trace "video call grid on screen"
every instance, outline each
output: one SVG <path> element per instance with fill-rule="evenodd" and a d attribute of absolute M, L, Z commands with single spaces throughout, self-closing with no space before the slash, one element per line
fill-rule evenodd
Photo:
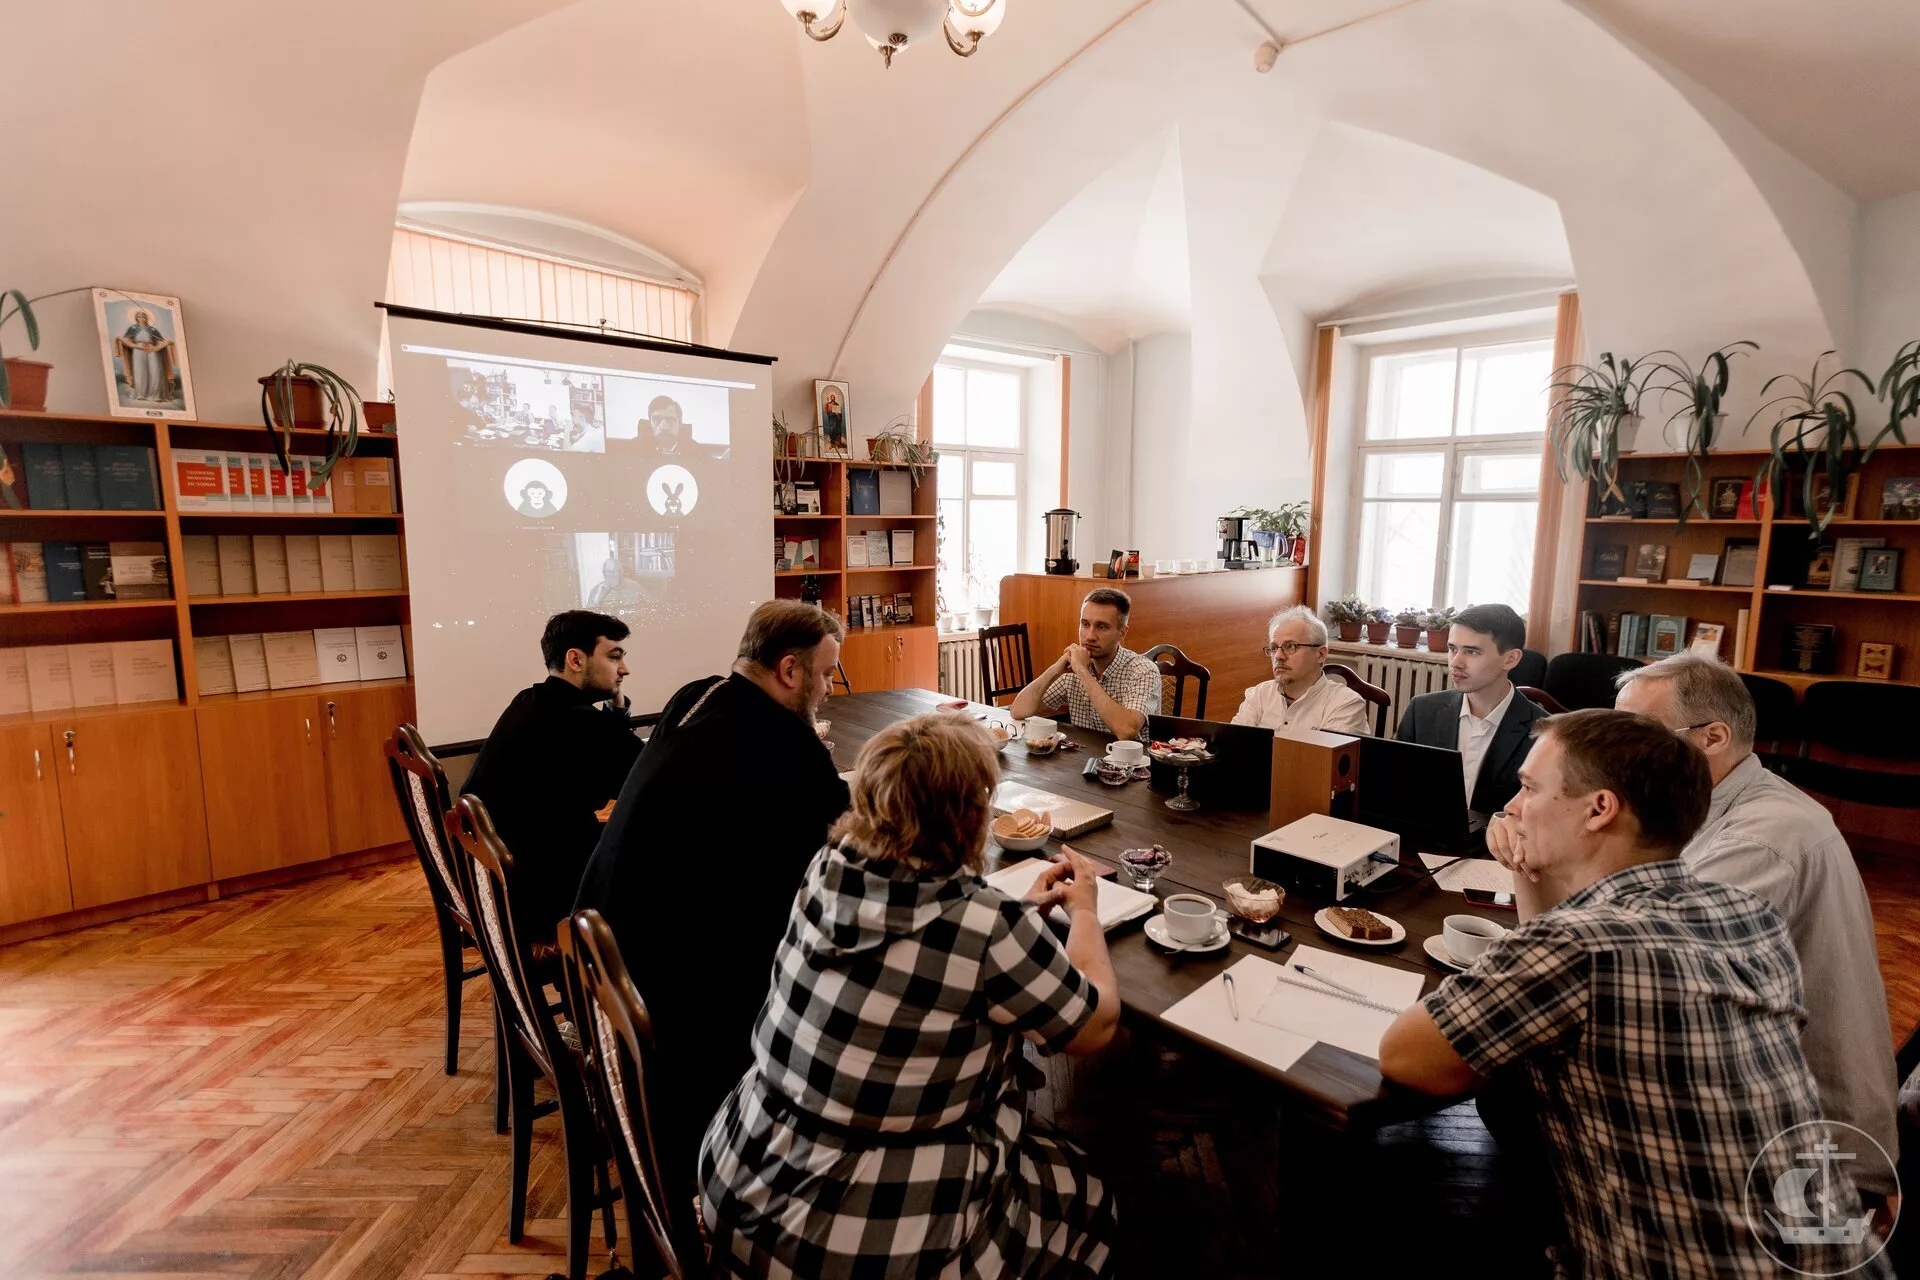
<path fill-rule="evenodd" d="M 396 399 L 403 408 L 401 440 L 420 725 L 432 742 L 482 738 L 512 693 L 539 679 L 538 634 L 548 615 L 566 608 L 589 608 L 621 618 L 630 627 L 628 692 L 637 710 L 655 709 L 686 679 L 727 666 L 747 611 L 771 592 L 765 549 L 773 527 L 763 479 L 771 474 L 771 432 L 732 429 L 771 420 L 770 371 L 765 363 L 479 325 L 392 315 Z"/>

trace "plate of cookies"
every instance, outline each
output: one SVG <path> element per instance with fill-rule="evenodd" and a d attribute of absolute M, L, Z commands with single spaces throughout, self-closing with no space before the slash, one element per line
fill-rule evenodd
<path fill-rule="evenodd" d="M 1052 833 L 1052 820 L 1047 814 L 1027 808 L 1019 808 L 995 818 L 990 827 L 994 839 L 1003 849 L 1014 852 L 1032 852 L 1044 845 Z"/>
<path fill-rule="evenodd" d="M 1334 906 L 1321 909 L 1313 917 L 1314 923 L 1324 932 L 1338 940 L 1360 946 L 1387 947 L 1399 944 L 1406 939 L 1405 927 L 1393 919 L 1359 907 Z"/>

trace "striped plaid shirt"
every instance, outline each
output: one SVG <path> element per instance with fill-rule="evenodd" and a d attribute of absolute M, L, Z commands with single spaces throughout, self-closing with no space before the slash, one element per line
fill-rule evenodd
<path fill-rule="evenodd" d="M 1698 880 L 1679 860 L 1660 860 L 1613 873 L 1505 935 L 1468 971 L 1445 980 L 1423 1004 L 1453 1048 L 1478 1072 L 1517 1071 L 1531 1092 L 1556 1176 L 1571 1255 L 1555 1250 L 1559 1275 L 1588 1277 L 1774 1277 L 1782 1272 L 1767 1250 L 1806 1272 L 1837 1275 L 1876 1246 L 1783 1245 L 1766 1216 L 1775 1178 L 1792 1168 L 1813 1139 L 1767 1143 L 1792 1126 L 1821 1119 L 1817 1094 L 1799 1044 L 1803 1014 L 1799 966 L 1785 926 L 1767 902 L 1742 890 Z M 1836 1208 L 1851 1218 L 1861 1213 L 1855 1189 L 1842 1172 L 1835 1177 Z M 1845 1130 L 1836 1130 L 1842 1147 L 1867 1145 Z M 1854 1274 L 1884 1274 L 1884 1258 Z M 1750 1168 L 1758 1198 L 1747 1200 Z"/>
<path fill-rule="evenodd" d="M 1146 716 L 1160 713 L 1162 701 L 1162 675 L 1157 664 L 1122 646 L 1098 678 L 1098 682 L 1107 694 L 1121 705 Z M 1064 709 L 1069 711 L 1071 723 L 1079 727 L 1101 732 L 1112 732 L 1094 705 L 1078 675 L 1069 669 L 1050 684 L 1043 698 L 1043 708 L 1051 715 Z M 1139 736 L 1144 739 L 1147 731 L 1143 721 Z"/>

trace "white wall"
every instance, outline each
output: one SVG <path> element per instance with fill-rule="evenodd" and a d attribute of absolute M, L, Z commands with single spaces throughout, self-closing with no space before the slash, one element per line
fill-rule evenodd
<path fill-rule="evenodd" d="M 1193 406 L 1193 338 L 1187 334 L 1164 334 L 1137 340 L 1133 348 L 1131 540 L 1117 545 L 1140 550 L 1143 561 L 1211 555 L 1213 525 L 1196 526 L 1187 478 Z M 1103 555 L 1110 547 L 1088 543 L 1090 552 Z"/>
<path fill-rule="evenodd" d="M 1884 368 L 1901 344 L 1920 337 L 1920 191 L 1864 204 L 1859 210 L 1857 224 L 1857 285 L 1858 315 L 1855 327 L 1856 341 L 1849 361 L 1871 372 Z"/>

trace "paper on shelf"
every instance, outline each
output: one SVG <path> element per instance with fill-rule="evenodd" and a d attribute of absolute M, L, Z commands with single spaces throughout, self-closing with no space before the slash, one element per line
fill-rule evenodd
<path fill-rule="evenodd" d="M 1459 893 L 1469 889 L 1511 894 L 1516 891 L 1513 872 L 1493 859 L 1469 858 L 1454 861 L 1446 856 L 1421 853 L 1421 859 L 1430 872 L 1442 863 L 1449 864 L 1434 873 L 1434 883 L 1443 891 Z"/>
<path fill-rule="evenodd" d="M 1301 945 L 1290 955 L 1284 975 L 1292 981 L 1273 981 L 1264 999 L 1253 1002 L 1242 999 L 1242 1010 L 1253 1009 L 1254 1020 L 1272 1027 L 1340 1047 L 1368 1058 L 1377 1058 L 1379 1041 L 1397 1015 L 1419 997 L 1423 979 L 1418 972 L 1396 969 L 1355 957 Z M 1357 1003 L 1340 992 L 1312 990 L 1313 978 L 1291 972 L 1293 964 L 1302 964 L 1360 991 L 1369 1000 L 1397 1011 L 1388 1012 Z"/>
<path fill-rule="evenodd" d="M 1278 984 L 1281 966 L 1257 956 L 1244 956 L 1226 971 L 1234 978 L 1235 998 L 1243 1017 L 1234 1020 L 1221 976 L 1215 975 L 1162 1014 L 1165 1021 L 1196 1036 L 1283 1071 L 1292 1067 L 1315 1042 L 1312 1037 L 1254 1020 L 1252 1011 L 1262 1006 Z"/>
<path fill-rule="evenodd" d="M 1097 910 L 1103 930 L 1109 930 L 1120 924 L 1151 912 L 1157 907 L 1157 900 L 1151 894 L 1101 878 L 1098 882 Z M 1025 897 L 1043 870 L 1053 864 L 1047 857 L 1031 857 L 1004 867 L 986 877 L 987 882 L 1008 896 L 1017 899 Z M 1063 925 L 1069 922 L 1065 912 L 1056 906 L 1049 915 Z"/>

